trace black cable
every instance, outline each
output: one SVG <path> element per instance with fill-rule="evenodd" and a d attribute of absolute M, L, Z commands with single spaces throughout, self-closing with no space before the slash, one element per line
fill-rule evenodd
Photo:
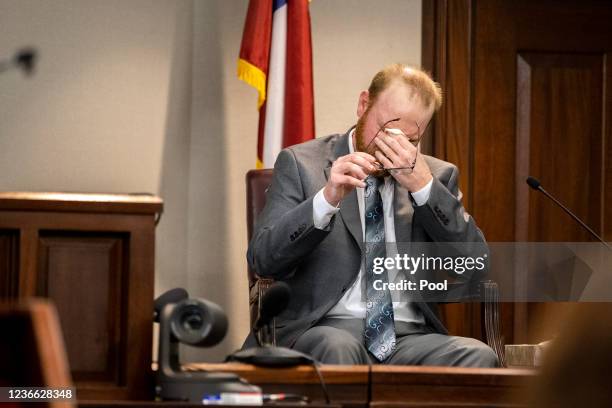
<path fill-rule="evenodd" d="M 327 405 L 330 405 L 330 400 L 328 390 L 322 375 L 319 369 L 319 365 L 317 361 L 313 359 L 312 361 L 312 365 L 315 371 L 319 378 L 320 383 L 324 396 Z"/>

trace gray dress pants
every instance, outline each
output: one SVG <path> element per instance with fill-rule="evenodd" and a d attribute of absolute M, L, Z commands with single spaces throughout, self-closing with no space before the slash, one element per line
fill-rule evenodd
<path fill-rule="evenodd" d="M 493 350 L 485 344 L 475 339 L 434 333 L 426 326 L 400 322 L 396 322 L 396 349 L 394 353 L 381 363 L 366 349 L 363 336 L 364 330 L 364 321 L 359 319 L 325 319 L 299 337 L 293 348 L 299 351 L 309 354 L 321 363 L 328 364 L 378 364 L 405 365 L 453 366 L 472 367 L 498 367 L 498 358 Z"/>

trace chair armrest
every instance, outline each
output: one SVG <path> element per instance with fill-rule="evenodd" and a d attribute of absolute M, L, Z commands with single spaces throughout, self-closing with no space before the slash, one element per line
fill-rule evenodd
<path fill-rule="evenodd" d="M 501 334 L 501 328 L 499 306 L 499 288 L 497 282 L 490 280 L 485 280 L 472 283 L 448 283 L 449 292 L 454 294 L 449 301 L 437 303 L 477 302 L 481 303 L 485 334 L 487 344 L 491 347 L 498 357 L 501 366 L 505 367 L 506 365 L 504 340 Z"/>
<path fill-rule="evenodd" d="M 275 281 L 269 278 L 258 278 L 255 283 L 250 289 L 249 294 L 249 305 L 251 310 L 255 309 L 256 313 L 252 315 L 251 322 L 251 328 L 252 328 L 261 310 L 261 303 L 263 296 L 268 288 L 273 285 Z M 272 345 L 276 346 L 276 338 L 275 319 L 273 319 L 271 326 L 271 341 Z M 261 340 L 260 333 L 256 333 L 258 340 Z"/>
<path fill-rule="evenodd" d="M 480 282 L 481 292 L 483 299 L 485 332 L 487 340 L 487 344 L 492 348 L 497 355 L 501 367 L 506 367 L 505 350 L 504 340 L 501 334 L 501 329 L 499 307 L 499 288 L 497 282 L 490 280 Z"/>

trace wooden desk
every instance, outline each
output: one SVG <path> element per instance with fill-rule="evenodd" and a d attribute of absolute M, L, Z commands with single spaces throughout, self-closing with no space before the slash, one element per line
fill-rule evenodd
<path fill-rule="evenodd" d="M 79 401 L 78 406 L 80 408 L 200 408 L 204 405 L 185 402 L 170 402 L 166 401 L 162 402 L 152 401 Z M 298 408 L 302 407 L 313 408 L 341 408 L 341 405 L 311 404 L 306 405 L 294 403 L 274 403 L 272 404 L 265 404 L 263 407 L 286 408 Z M 260 406 L 254 406 L 218 405 L 214 405 L 215 408 L 234 408 L 238 407 L 243 408 L 263 408 Z"/>
<path fill-rule="evenodd" d="M 377 365 L 371 366 L 356 366 L 322 365 L 321 371 L 328 387 L 332 403 L 349 406 L 396 407 L 498 407 L 519 406 L 517 396 L 523 392 L 529 381 L 536 375 L 534 370 L 514 369 L 491 369 L 440 367 L 396 366 Z M 253 366 L 234 363 L 226 364 L 203 364 L 186 364 L 185 370 L 198 370 L 232 372 L 261 387 L 267 393 L 288 392 L 306 395 L 313 401 L 319 403 L 323 401 L 318 379 L 312 367 L 306 366 L 282 369 L 257 368 Z"/>
<path fill-rule="evenodd" d="M 505 369 L 441 367 L 395 366 L 372 366 L 372 406 L 377 408 L 388 407 L 435 407 L 498 407 L 517 406 L 528 384 L 536 374 L 534 370 L 518 369 Z"/>
<path fill-rule="evenodd" d="M 264 393 L 294 393 L 307 396 L 310 400 L 319 403 L 325 402 L 318 376 L 311 366 L 301 366 L 293 368 L 258 368 L 251 365 L 236 363 L 218 364 L 194 363 L 183 366 L 188 371 L 214 371 L 235 373 L 253 384 L 260 386 Z M 323 365 L 320 370 L 328 389 L 331 402 L 347 407 L 366 407 L 368 403 L 369 366 L 357 366 Z"/>
<path fill-rule="evenodd" d="M 155 225 L 156 218 L 161 212 L 163 204 L 160 198 L 146 195 L 0 192 L 0 299 L 25 298 L 35 296 L 50 298 L 57 308 L 65 341 L 72 377 L 76 384 L 78 398 L 95 399 L 152 399 L 153 382 L 150 368 L 151 364 Z"/>

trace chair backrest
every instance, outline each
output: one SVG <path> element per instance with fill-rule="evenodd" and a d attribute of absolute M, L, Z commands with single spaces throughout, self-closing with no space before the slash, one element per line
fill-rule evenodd
<path fill-rule="evenodd" d="M 247 223 L 248 241 L 251 239 L 258 216 L 264 208 L 266 201 L 266 192 L 271 183 L 273 171 L 272 169 L 262 169 L 258 170 L 251 170 L 247 172 L 246 177 L 247 199 L 247 210 Z M 251 287 L 257 279 L 253 271 L 249 268 L 248 274 L 249 282 L 249 287 Z"/>

